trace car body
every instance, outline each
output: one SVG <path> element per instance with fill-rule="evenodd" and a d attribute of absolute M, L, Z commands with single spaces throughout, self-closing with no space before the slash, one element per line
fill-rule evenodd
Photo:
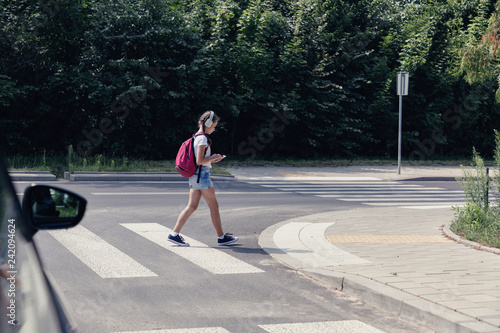
<path fill-rule="evenodd" d="M 0 157 L 0 332 L 39 333 L 73 333 L 77 331 L 75 322 L 72 318 L 64 297 L 58 292 L 56 286 L 41 264 L 33 239 L 34 234 L 39 230 L 69 228 L 78 224 L 82 218 L 86 208 L 87 201 L 78 195 L 63 189 L 51 186 L 35 185 L 28 187 L 23 196 L 22 207 L 4 163 Z"/>

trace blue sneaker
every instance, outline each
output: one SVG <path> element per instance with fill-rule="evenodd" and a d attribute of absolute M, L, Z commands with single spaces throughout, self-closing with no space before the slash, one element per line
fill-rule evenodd
<path fill-rule="evenodd" d="M 180 246 L 189 246 L 189 243 L 186 243 L 183 237 L 179 235 L 175 236 L 175 237 L 170 234 L 169 233 L 168 240 L 169 241 L 176 244 Z"/>
<path fill-rule="evenodd" d="M 218 239 L 218 245 L 222 246 L 223 245 L 228 245 L 233 243 L 239 240 L 239 238 L 237 237 L 233 237 L 231 233 L 228 233 L 224 234 L 224 239 Z"/>

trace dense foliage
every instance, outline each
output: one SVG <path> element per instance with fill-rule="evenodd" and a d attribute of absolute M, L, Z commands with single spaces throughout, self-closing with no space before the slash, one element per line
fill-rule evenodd
<path fill-rule="evenodd" d="M 402 69 L 410 72 L 410 94 L 403 98 L 403 159 L 427 159 L 468 155 L 473 146 L 487 156 L 494 148 L 493 130 L 500 127 L 499 107 L 495 99 L 499 74 L 496 59 L 500 21 L 495 1 L 480 0 L 389 1 L 377 0 L 64 0 L 0 0 L 0 134 L 2 151 L 8 154 L 32 155 L 43 151 L 53 154 L 65 154 L 70 148 L 82 156 L 101 154 L 159 159 L 172 158 L 181 142 L 195 131 L 198 116 L 207 109 L 215 110 L 224 120 L 214 136 L 215 151 L 242 158 L 265 157 L 318 157 L 397 156 L 398 106 L 395 85 L 396 73 Z"/>

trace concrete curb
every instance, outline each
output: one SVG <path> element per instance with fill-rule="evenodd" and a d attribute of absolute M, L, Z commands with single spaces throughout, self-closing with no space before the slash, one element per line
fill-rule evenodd
<path fill-rule="evenodd" d="M 186 180 L 186 178 L 175 172 L 99 172 L 76 172 L 73 174 L 69 174 L 65 175 L 65 179 L 72 181 L 142 181 L 179 181 Z M 220 175 L 212 175 L 211 179 L 216 181 L 233 180 L 234 176 Z"/>
<path fill-rule="evenodd" d="M 74 172 L 73 174 L 65 173 L 65 179 L 75 182 L 78 181 L 172 181 L 181 180 L 184 178 L 177 173 L 161 172 Z"/>
<path fill-rule="evenodd" d="M 477 250 L 480 250 L 500 255 L 500 249 L 498 248 L 489 247 L 476 242 L 470 241 L 456 234 L 452 231 L 451 230 L 447 224 L 443 228 L 443 233 L 448 237 L 452 239 L 457 242 L 473 248 Z"/>
<path fill-rule="evenodd" d="M 47 171 L 11 171 L 13 172 L 9 172 L 10 177 L 12 181 L 56 181 L 57 177 L 49 172 Z"/>
<path fill-rule="evenodd" d="M 305 267 L 304 263 L 288 255 L 277 247 L 273 240 L 273 236 L 277 229 L 292 221 L 288 220 L 268 227 L 259 235 L 259 245 L 273 258 L 300 273 L 325 285 L 343 292 L 377 308 L 380 308 L 407 320 L 413 321 L 440 332 L 473 333 L 498 332 L 498 328 L 482 322 L 443 306 L 363 276 L 342 272 L 337 272 L 331 269 Z"/>
<path fill-rule="evenodd" d="M 363 276 L 317 268 L 313 269 L 299 269 L 297 271 L 319 282 L 334 288 L 358 299 L 374 307 L 382 309 L 407 320 L 416 322 L 424 326 L 434 329 L 438 332 L 455 332 L 466 333 L 489 332 L 497 332 L 498 328 L 485 323 L 480 322 L 471 317 L 459 313 L 446 307 L 407 293 L 403 291 L 378 282 Z"/>
<path fill-rule="evenodd" d="M 160 181 L 179 181 L 186 180 L 186 178 L 175 172 L 76 172 L 72 174 L 65 172 L 64 179 L 72 182 L 89 181 Z M 13 181 L 58 181 L 57 177 L 49 172 L 32 171 L 24 172 L 13 171 L 8 173 Z M 212 174 L 211 179 L 215 181 L 224 181 L 233 180 L 236 178 L 231 175 L 216 175 Z"/>

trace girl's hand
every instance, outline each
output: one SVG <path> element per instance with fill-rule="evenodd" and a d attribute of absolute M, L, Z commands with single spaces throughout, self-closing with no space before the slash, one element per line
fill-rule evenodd
<path fill-rule="evenodd" d="M 218 154 L 215 154 L 211 156 L 212 161 L 211 159 L 212 164 L 213 163 L 216 163 L 220 161 L 224 158 L 222 155 Z"/>

